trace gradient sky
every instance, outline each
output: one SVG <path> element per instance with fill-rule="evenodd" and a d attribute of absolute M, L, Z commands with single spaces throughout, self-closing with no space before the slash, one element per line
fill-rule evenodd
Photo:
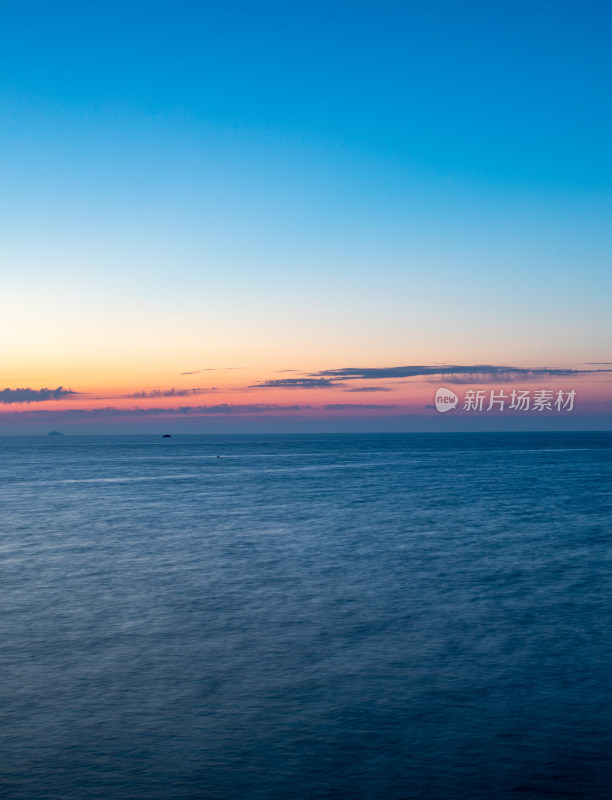
<path fill-rule="evenodd" d="M 611 428 L 612 189 L 612 6 L 602 2 L 308 2 L 20 2 L 0 6 L 0 238 L 2 245 L 0 432 L 140 431 L 445 429 L 449 426 Z M 576 407 L 571 414 L 483 415 L 477 422 L 458 412 L 440 416 L 431 407 L 436 387 L 449 385 L 462 393 L 470 387 L 577 389 Z M 440 372 L 385 373 L 342 380 L 338 371 L 439 366 Z"/>

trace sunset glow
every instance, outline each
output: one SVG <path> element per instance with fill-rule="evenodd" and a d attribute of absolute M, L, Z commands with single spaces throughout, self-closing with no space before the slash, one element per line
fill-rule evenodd
<path fill-rule="evenodd" d="M 2 371 L 1 432 L 44 432 L 50 425 L 86 432 L 160 430 L 173 421 L 192 432 L 214 432 L 217 417 L 229 431 L 231 416 L 274 430 L 274 419 L 320 420 L 364 430 L 384 417 L 395 430 L 435 430 L 449 424 L 429 409 L 436 385 L 495 386 L 495 370 L 484 375 L 478 366 L 515 369 L 497 383 L 577 388 L 576 408 L 564 426 L 610 427 L 610 206 L 609 112 L 599 96 L 606 82 L 592 64 L 583 29 L 545 19 L 558 33 L 543 46 L 539 35 L 483 5 L 469 29 L 451 10 L 437 22 L 406 8 L 396 33 L 354 9 L 349 24 L 339 11 L 311 10 L 311 18 L 279 7 L 276 25 L 218 7 L 188 8 L 189 25 L 174 39 L 168 33 L 184 15 L 157 4 L 148 9 L 146 26 L 134 9 L 115 16 L 76 8 L 59 23 L 51 8 L 39 3 L 20 42 L 5 36 L 1 53 L 12 80 L 1 98 L 0 162 L 5 186 L 2 213 L 3 262 Z M 441 373 L 390 379 L 329 380 L 329 375 L 347 368 L 395 368 L 405 366 L 440 366 Z M 18 389 L 71 391 L 19 403 Z M 437 71 L 429 68 L 428 40 L 444 42 Z M 577 55 L 571 69 L 561 57 L 568 36 Z M 321 60 L 313 63 L 306 43 L 321 41 Z M 459 378 L 445 370 L 450 364 L 467 369 Z M 480 55 L 475 62 L 463 57 L 465 48 Z M 22 11 L 14 7 L 14 27 L 19 28 Z M 219 40 L 212 32 L 219 26 L 228 33 Z M 280 74 L 276 60 L 290 59 Z M 524 49 L 531 35 L 539 46 Z M 118 60 L 107 70 L 108 52 Z"/>

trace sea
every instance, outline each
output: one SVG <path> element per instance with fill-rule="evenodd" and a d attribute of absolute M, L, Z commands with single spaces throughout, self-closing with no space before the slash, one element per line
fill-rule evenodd
<path fill-rule="evenodd" d="M 96 436 L 3 437 L 0 446 L 0 799 L 12 800 L 454 800 L 612 797 L 612 433 L 582 433 Z"/>

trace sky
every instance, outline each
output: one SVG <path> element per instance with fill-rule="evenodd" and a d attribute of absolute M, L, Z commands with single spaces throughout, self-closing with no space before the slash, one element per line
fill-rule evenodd
<path fill-rule="evenodd" d="M 612 199 L 611 6 L 603 2 L 227 2 L 0 2 L 0 231 L 2 275 L 0 433 L 225 432 L 420 430 L 611 429 L 612 423 Z M 434 398 L 440 386 L 455 392 L 457 405 L 440 414 Z M 519 405 L 518 392 L 529 393 L 529 408 Z M 468 400 L 483 391 L 481 409 Z"/>

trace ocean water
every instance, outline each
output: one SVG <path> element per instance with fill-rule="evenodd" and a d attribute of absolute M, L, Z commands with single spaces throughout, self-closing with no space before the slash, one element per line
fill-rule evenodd
<path fill-rule="evenodd" d="M 3 438 L 0 442 L 0 715 L 0 797 L 33 800 L 149 799 L 270 800 L 321 798 L 377 800 L 513 798 L 612 798 L 612 433 L 532 434 L 112 437 Z"/>

